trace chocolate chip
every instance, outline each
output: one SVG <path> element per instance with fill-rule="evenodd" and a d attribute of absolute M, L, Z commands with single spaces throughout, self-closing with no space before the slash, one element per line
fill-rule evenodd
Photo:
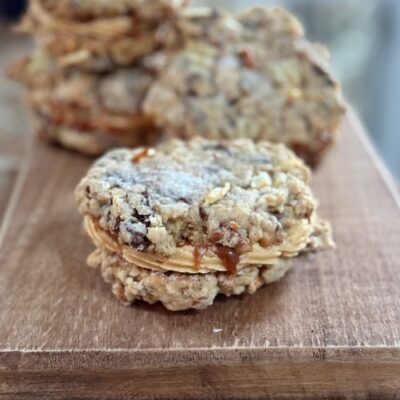
<path fill-rule="evenodd" d="M 91 200 L 93 197 L 91 192 L 91 188 L 88 186 L 85 187 L 86 198 L 89 200 Z"/>
<path fill-rule="evenodd" d="M 218 144 L 209 145 L 205 145 L 203 146 L 203 150 L 208 150 L 221 151 L 227 153 L 229 153 L 229 150 L 224 144 L 220 143 L 216 143 Z"/>
<path fill-rule="evenodd" d="M 115 223 L 112 230 L 114 231 L 112 232 L 119 233 L 120 229 L 120 226 L 121 220 L 120 216 L 117 216 L 115 222 Z M 111 218 L 111 212 L 109 209 L 108 214 L 108 218 Z"/>
<path fill-rule="evenodd" d="M 193 202 L 189 199 L 184 197 L 181 197 L 177 199 L 179 200 L 177 201 L 185 203 L 186 204 L 190 204 Z"/>
<path fill-rule="evenodd" d="M 139 250 L 144 250 L 151 244 L 146 235 L 147 231 L 148 230 L 139 223 L 139 224 L 135 221 L 136 222 L 128 223 L 124 223 L 124 228 L 130 233 L 132 238 L 130 242 L 131 245 Z"/>
<path fill-rule="evenodd" d="M 135 232 L 132 236 L 131 245 L 139 249 L 139 250 L 143 250 L 149 246 L 150 244 L 150 242 L 144 234 L 137 232 Z"/>
<path fill-rule="evenodd" d="M 208 220 L 208 214 L 201 206 L 199 209 L 199 213 L 202 220 L 205 222 Z"/>

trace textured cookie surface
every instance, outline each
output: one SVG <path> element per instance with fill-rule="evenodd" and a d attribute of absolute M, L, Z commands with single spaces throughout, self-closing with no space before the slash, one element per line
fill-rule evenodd
<path fill-rule="evenodd" d="M 152 304 L 160 302 L 168 309 L 172 311 L 191 309 L 203 309 L 211 305 L 218 293 L 226 296 L 239 295 L 246 293 L 253 294 L 263 285 L 272 283 L 282 278 L 291 267 L 291 260 L 284 260 L 275 265 L 244 268 L 235 274 L 219 273 L 200 274 L 162 273 L 149 270 L 128 263 L 115 254 L 108 253 L 101 250 L 97 250 L 90 255 L 88 262 L 91 267 L 99 268 L 105 281 L 111 284 L 113 293 L 121 302 L 128 305 L 140 300 Z"/>
<path fill-rule="evenodd" d="M 100 131 L 94 131 L 90 130 L 82 131 L 68 126 L 53 124 L 47 118 L 42 115 L 34 114 L 32 120 L 35 132 L 38 137 L 52 144 L 59 145 L 68 150 L 75 151 L 87 156 L 93 157 L 101 155 L 106 151 L 117 146 L 119 141 L 115 138 Z"/>
<path fill-rule="evenodd" d="M 214 13 L 201 15 L 197 17 L 183 15 L 177 25 L 184 42 L 183 48 L 177 51 L 169 67 L 149 93 L 145 105 L 145 111 L 154 118 L 173 135 L 188 137 L 198 135 L 211 138 L 250 138 L 254 140 L 269 140 L 286 143 L 311 164 L 316 163 L 323 152 L 335 139 L 337 125 L 344 110 L 338 85 L 329 72 L 327 53 L 321 46 L 313 45 L 304 39 L 302 28 L 296 19 L 281 8 L 264 9 L 257 8 L 244 13 L 236 19 Z"/>
<path fill-rule="evenodd" d="M 160 301 L 167 309 L 174 311 L 190 309 L 203 309 L 211 305 L 218 294 L 227 296 L 238 295 L 245 293 L 253 294 L 263 285 L 272 283 L 282 278 L 292 266 L 291 258 L 282 257 L 270 264 L 265 260 L 260 265 L 248 265 L 236 271 L 224 272 L 215 271 L 206 273 L 195 272 L 187 273 L 157 270 L 142 267 L 124 259 L 118 246 L 112 251 L 104 250 L 104 244 L 94 241 L 99 247 L 89 256 L 88 261 L 89 266 L 100 269 L 102 275 L 106 282 L 111 283 L 113 293 L 123 304 L 128 305 L 140 300 L 153 304 Z M 315 251 L 331 247 L 330 226 L 326 223 L 322 223 L 314 232 L 308 246 L 303 251 Z"/>
<path fill-rule="evenodd" d="M 151 57 L 147 57 L 134 67 L 118 70 L 112 73 L 100 74 L 95 74 L 84 72 L 69 68 L 61 68 L 55 60 L 45 52 L 37 50 L 14 66 L 11 72 L 12 77 L 22 82 L 28 89 L 28 99 L 36 118 L 36 127 L 41 136 L 47 139 L 61 144 L 65 147 L 88 154 L 97 155 L 116 145 L 135 146 L 155 143 L 159 136 L 159 132 L 152 120 L 144 115 L 142 111 L 142 105 L 144 97 L 155 78 L 155 71 Z"/>
<path fill-rule="evenodd" d="M 212 304 L 216 296 L 220 294 L 225 296 L 240 295 L 244 293 L 252 294 L 266 284 L 272 283 L 280 279 L 288 272 L 292 265 L 292 259 L 283 257 L 271 264 L 248 265 L 241 269 L 231 272 L 185 273 L 169 271 L 165 272 L 141 267 L 134 263 L 126 261 L 118 251 L 110 252 L 100 246 L 88 258 L 89 266 L 99 269 L 105 281 L 111 284 L 114 295 L 125 305 L 130 305 L 137 301 L 143 301 L 153 304 L 160 301 L 167 309 L 174 311 L 190 309 L 204 309 Z M 304 251 L 314 251 L 328 248 L 332 245 L 329 225 L 324 223 L 315 230 L 308 247 Z"/>
<path fill-rule="evenodd" d="M 189 2 L 186 0 L 39 0 L 46 9 L 59 17 L 77 19 L 83 19 L 101 17 L 111 17 L 120 15 L 131 14 L 138 17 L 151 20 L 166 17 L 173 15 L 182 7 Z"/>
<path fill-rule="evenodd" d="M 170 25 L 174 19 L 175 14 L 185 2 L 164 0 L 154 1 L 124 2 L 115 1 L 54 1 L 32 0 L 30 6 L 19 27 L 21 31 L 33 34 L 37 39 L 39 46 L 53 55 L 63 67 L 74 66 L 85 70 L 98 72 L 111 71 L 117 67 L 127 67 L 162 47 L 164 27 Z"/>
<path fill-rule="evenodd" d="M 97 248 L 88 259 L 89 265 L 100 269 L 105 280 L 112 285 L 113 293 L 126 305 L 142 300 L 152 304 L 159 301 L 169 310 L 202 309 L 212 304 L 218 293 L 228 296 L 254 292 L 260 287 L 283 277 L 290 267 L 292 259 L 301 253 L 332 247 L 330 224 L 317 218 L 316 202 L 309 188 L 309 171 L 305 164 L 283 145 L 266 142 L 255 143 L 248 139 L 229 141 L 217 141 L 198 138 L 186 142 L 178 139 L 167 140 L 155 148 L 120 149 L 111 151 L 96 162 L 75 190 L 80 212 L 84 215 L 84 228 Z"/>
<path fill-rule="evenodd" d="M 142 130 L 140 135 L 135 131 L 128 132 L 124 133 L 108 132 L 103 129 L 88 127 L 84 130 L 78 128 L 70 125 L 65 125 L 53 123 L 44 115 L 40 113 L 33 113 L 32 118 L 34 129 L 38 137 L 51 143 L 57 144 L 69 150 L 75 151 L 85 155 L 93 157 L 102 155 L 106 151 L 119 146 L 128 146 L 130 147 L 142 145 L 148 142 L 153 143 L 159 139 L 157 131 L 150 131 Z"/>
<path fill-rule="evenodd" d="M 256 244 L 266 247 L 285 242 L 291 230 L 310 226 L 315 213 L 316 203 L 308 186 L 309 170 L 293 153 L 281 145 L 273 145 L 266 142 L 255 144 L 249 140 L 237 140 L 230 143 L 197 139 L 187 142 L 176 140 L 167 141 L 155 149 L 117 150 L 112 151 L 96 162 L 77 188 L 76 193 L 81 213 L 95 219 L 101 228 L 116 238 L 120 244 L 127 245 L 140 251 L 168 255 L 175 254 L 183 245 L 199 246 L 212 243 L 243 250 Z"/>

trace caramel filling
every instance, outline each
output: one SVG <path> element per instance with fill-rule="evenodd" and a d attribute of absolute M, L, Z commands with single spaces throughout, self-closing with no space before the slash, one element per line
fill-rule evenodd
<path fill-rule="evenodd" d="M 196 247 L 187 245 L 177 248 L 175 253 L 168 257 L 139 251 L 127 245 L 121 244 L 109 233 L 100 227 L 95 218 L 86 215 L 84 225 L 88 234 L 98 248 L 118 254 L 126 261 L 140 267 L 162 272 L 171 271 L 186 273 L 191 273 L 232 272 L 251 265 L 273 265 L 279 262 L 282 257 L 290 258 L 295 256 L 306 247 L 314 227 L 305 221 L 298 221 L 288 232 L 288 239 L 281 244 L 263 248 L 258 244 L 254 244 L 249 252 L 242 254 L 222 246 L 212 246 Z"/>
<path fill-rule="evenodd" d="M 234 249 L 220 245 L 216 245 L 216 253 L 229 273 L 235 273 L 237 269 L 237 266 L 240 260 L 240 254 Z"/>

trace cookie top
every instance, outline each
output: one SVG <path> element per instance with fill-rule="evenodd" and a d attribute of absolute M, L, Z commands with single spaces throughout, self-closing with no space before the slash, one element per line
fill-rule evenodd
<path fill-rule="evenodd" d="M 171 134 L 187 138 L 197 135 L 214 139 L 250 138 L 254 140 L 270 140 L 276 142 L 284 142 L 310 159 L 334 139 L 337 125 L 344 110 L 338 84 L 329 73 L 327 52 L 320 46 L 311 44 L 305 40 L 301 26 L 295 18 L 281 8 L 255 8 L 241 15 L 236 19 L 216 13 L 212 13 L 195 18 L 182 16 L 177 29 L 186 39 L 182 49 L 177 50 L 169 66 L 149 92 L 143 109 Z"/>
<path fill-rule="evenodd" d="M 117 243 L 141 252 L 170 256 L 186 246 L 197 248 L 210 245 L 221 246 L 243 253 L 250 251 L 255 244 L 263 248 L 285 243 L 289 239 L 298 236 L 295 229 L 311 226 L 315 211 L 316 203 L 308 186 L 309 170 L 292 152 L 283 146 L 262 142 L 255 144 L 249 140 L 237 140 L 230 142 L 208 140 L 197 138 L 187 142 L 176 140 L 168 140 L 156 148 L 122 149 L 111 151 L 96 162 L 77 187 L 76 194 L 80 212 L 90 218 L 92 225 L 106 233 Z"/>
<path fill-rule="evenodd" d="M 175 42 L 187 43 L 194 39 L 199 39 L 220 46 L 224 46 L 232 43 L 232 41 L 238 41 L 248 39 L 252 40 L 256 37 L 261 40 L 265 39 L 265 28 L 259 31 L 260 26 L 268 27 L 268 35 L 278 37 L 278 36 L 294 38 L 304 36 L 303 28 L 298 20 L 292 15 L 280 7 L 275 7 L 267 9 L 263 8 L 253 8 L 245 13 L 238 17 L 226 12 L 217 9 L 206 7 L 191 7 L 182 10 L 179 14 L 179 16 L 170 27 L 175 30 Z M 251 19 L 250 25 L 252 31 L 245 32 L 243 24 L 245 18 Z"/>
<path fill-rule="evenodd" d="M 175 15 L 177 11 L 188 3 L 188 0 L 96 0 L 33 0 L 41 3 L 44 8 L 56 16 L 62 18 L 83 20 L 87 20 L 93 18 L 102 18 L 113 17 L 123 15 L 129 15 L 148 20 L 156 20 Z"/>
<path fill-rule="evenodd" d="M 99 72 L 111 71 L 118 67 L 124 67 L 131 66 L 142 58 L 162 48 L 164 40 L 159 39 L 165 36 L 164 31 L 170 26 L 174 26 L 175 14 L 185 4 L 185 0 L 141 0 L 137 1 L 61 0 L 31 0 L 28 10 L 18 27 L 20 31 L 32 34 L 39 40 L 40 46 L 52 54 L 65 67 L 73 66 L 85 70 Z"/>

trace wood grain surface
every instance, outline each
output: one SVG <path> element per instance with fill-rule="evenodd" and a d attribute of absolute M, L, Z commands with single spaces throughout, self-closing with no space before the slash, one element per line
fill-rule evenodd
<path fill-rule="evenodd" d="M 202 312 L 171 313 L 159 306 L 137 305 L 125 308 L 116 301 L 96 270 L 85 267 L 85 259 L 93 247 L 83 235 L 73 196 L 73 189 L 90 164 L 89 160 L 72 153 L 37 142 L 33 143 L 19 177 L 0 232 L 0 398 L 79 398 L 136 399 L 159 398 L 184 399 L 239 398 L 281 399 L 292 398 L 400 398 L 400 386 L 400 211 L 398 194 L 389 177 L 373 154 L 357 121 L 351 115 L 344 123 L 344 137 L 315 175 L 313 185 L 321 203 L 320 214 L 332 221 L 338 249 L 300 258 L 287 278 L 250 296 L 217 300 L 215 305 Z"/>

